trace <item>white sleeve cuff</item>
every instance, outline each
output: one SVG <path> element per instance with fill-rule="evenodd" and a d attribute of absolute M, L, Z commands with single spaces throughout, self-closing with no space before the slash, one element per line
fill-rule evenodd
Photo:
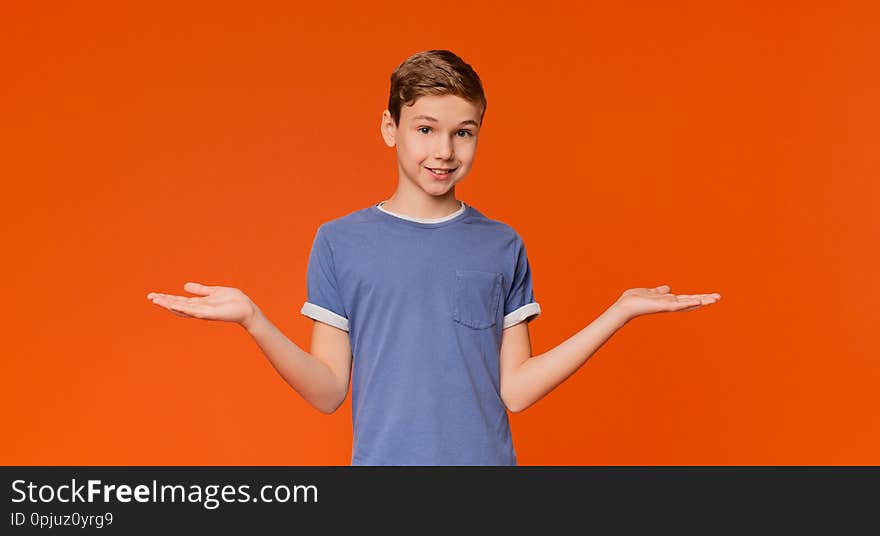
<path fill-rule="evenodd" d="M 325 323 L 343 330 L 347 332 L 349 331 L 349 320 L 327 309 L 306 301 L 303 306 L 300 312 L 304 315 L 318 321 Z"/>
<path fill-rule="evenodd" d="M 508 314 L 504 317 L 502 330 L 507 328 L 525 320 L 529 322 L 540 316 L 541 310 L 539 304 L 534 302 L 522 306 Z"/>

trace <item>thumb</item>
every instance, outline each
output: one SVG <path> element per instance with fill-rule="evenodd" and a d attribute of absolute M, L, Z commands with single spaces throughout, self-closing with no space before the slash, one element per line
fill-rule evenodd
<path fill-rule="evenodd" d="M 214 291 L 216 287 L 212 286 L 208 286 L 193 282 L 188 282 L 184 285 L 183 289 L 194 294 L 207 295 Z"/>

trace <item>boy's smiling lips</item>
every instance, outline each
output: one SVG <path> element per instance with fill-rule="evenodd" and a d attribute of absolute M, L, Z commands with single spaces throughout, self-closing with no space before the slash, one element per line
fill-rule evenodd
<path fill-rule="evenodd" d="M 426 168 L 434 179 L 443 181 L 444 180 L 448 180 L 452 176 L 454 172 L 457 168 L 434 168 L 426 167 Z M 441 174 L 435 173 L 434 169 L 435 170 L 441 170 L 447 172 Z"/>

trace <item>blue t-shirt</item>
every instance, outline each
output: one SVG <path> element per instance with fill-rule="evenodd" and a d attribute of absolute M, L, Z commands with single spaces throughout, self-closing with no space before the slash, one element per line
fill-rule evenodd
<path fill-rule="evenodd" d="M 428 220 L 393 214 L 378 204 L 322 224 L 316 232 L 308 264 L 307 299 L 300 313 L 348 332 L 353 356 L 352 379 L 353 465 L 517 465 L 506 409 L 500 395 L 499 356 L 503 328 L 536 318 L 542 312 L 534 297 L 530 269 L 522 239 L 510 225 L 489 219 L 473 207 L 461 203 L 461 209 L 447 217 Z"/>

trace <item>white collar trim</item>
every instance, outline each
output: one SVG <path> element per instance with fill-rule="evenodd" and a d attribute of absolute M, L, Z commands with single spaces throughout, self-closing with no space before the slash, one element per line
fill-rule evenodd
<path fill-rule="evenodd" d="M 464 202 L 460 200 L 461 206 L 457 211 L 449 215 L 439 218 L 422 218 L 407 216 L 395 213 L 385 209 L 381 205 L 386 202 L 384 200 L 376 205 L 378 209 L 392 216 L 411 221 L 422 223 L 441 223 L 452 219 L 458 216 L 464 212 L 466 208 Z"/>

